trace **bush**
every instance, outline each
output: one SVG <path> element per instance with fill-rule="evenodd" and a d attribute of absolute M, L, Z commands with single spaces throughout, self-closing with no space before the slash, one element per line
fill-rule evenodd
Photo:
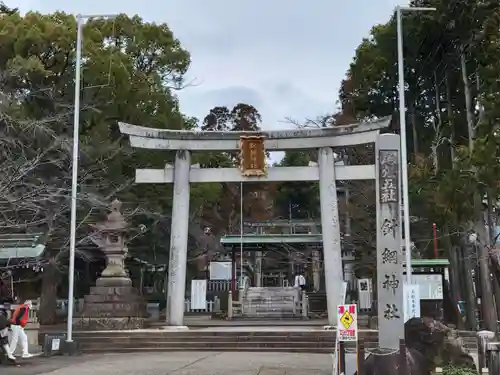
<path fill-rule="evenodd" d="M 449 366 L 443 368 L 443 375 L 477 375 L 477 373 L 475 370 L 468 368 Z"/>

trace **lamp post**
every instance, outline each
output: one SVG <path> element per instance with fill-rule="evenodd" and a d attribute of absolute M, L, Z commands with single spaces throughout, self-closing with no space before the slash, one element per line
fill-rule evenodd
<path fill-rule="evenodd" d="M 402 17 L 402 12 L 436 11 L 436 8 L 412 7 L 406 7 L 396 6 L 397 30 L 397 41 L 398 63 L 399 106 L 400 126 L 401 150 L 402 179 L 403 191 L 403 213 L 404 229 L 407 284 L 410 285 L 412 280 L 411 248 L 410 225 L 409 201 L 408 182 L 407 151 L 406 126 L 406 119 L 405 112 L 406 108 L 405 101 L 404 59 L 403 54 L 403 40 Z"/>
<path fill-rule="evenodd" d="M 243 271 L 243 237 L 244 225 L 243 220 L 244 216 L 243 209 L 243 182 L 244 181 L 240 182 L 240 285 L 239 290 L 240 290 L 239 294 L 244 289 L 243 284 L 244 280 Z"/>
<path fill-rule="evenodd" d="M 72 342 L 73 317 L 74 301 L 74 276 L 76 237 L 77 203 L 78 177 L 79 147 L 79 131 L 80 109 L 81 76 L 82 44 L 82 35 L 84 20 L 91 18 L 112 18 L 117 17 L 114 15 L 76 15 L 77 25 L 76 55 L 75 64 L 75 84 L 73 138 L 72 167 L 71 196 L 71 210 L 70 233 L 69 265 L 68 276 L 68 297 L 67 334 L 66 341 Z"/>

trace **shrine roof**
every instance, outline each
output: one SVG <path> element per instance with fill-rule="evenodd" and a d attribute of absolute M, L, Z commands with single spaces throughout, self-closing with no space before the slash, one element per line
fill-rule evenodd
<path fill-rule="evenodd" d="M 32 234 L 0 234 L 0 260 L 31 258 L 36 258 L 41 256 L 45 249 L 45 244 L 43 243 L 44 237 L 43 233 L 34 233 Z"/>
<path fill-rule="evenodd" d="M 281 243 L 288 244 L 300 244 L 311 243 L 318 244 L 322 243 L 322 234 L 263 234 L 259 235 L 255 234 L 246 234 L 242 236 L 238 235 L 227 235 L 222 237 L 220 241 L 222 245 L 237 245 L 241 243 L 246 244 L 277 244 Z"/>
<path fill-rule="evenodd" d="M 446 267 L 450 265 L 450 263 L 448 259 L 412 259 L 412 266 L 423 267 Z M 403 263 L 406 264 L 406 262 Z"/>

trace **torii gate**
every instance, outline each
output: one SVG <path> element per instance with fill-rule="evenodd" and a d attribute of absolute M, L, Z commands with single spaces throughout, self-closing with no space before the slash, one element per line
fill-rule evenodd
<path fill-rule="evenodd" d="M 136 169 L 135 183 L 174 183 L 167 304 L 167 325 L 183 327 L 190 196 L 190 184 L 207 182 L 302 181 L 319 181 L 326 292 L 329 325 L 337 324 L 337 305 L 343 304 L 341 300 L 343 276 L 340 229 L 337 199 L 337 180 L 366 180 L 375 179 L 377 200 L 377 267 L 379 331 L 384 333 L 379 336 L 380 347 L 399 349 L 399 338 L 404 338 L 403 305 L 403 279 L 401 239 L 400 196 L 400 141 L 398 135 L 390 134 L 380 135 L 380 130 L 388 128 L 391 118 L 387 117 L 377 121 L 325 128 L 245 132 L 194 131 L 156 129 L 123 123 L 119 123 L 120 131 L 128 136 L 133 147 L 176 151 L 175 166 L 166 165 L 164 169 Z M 267 169 L 265 151 L 307 150 L 318 149 L 318 164 L 313 166 L 272 167 Z M 376 143 L 376 163 L 371 165 L 335 165 L 333 147 L 350 146 L 370 143 Z M 241 168 L 201 168 L 191 165 L 191 152 L 232 151 L 241 150 Z"/>

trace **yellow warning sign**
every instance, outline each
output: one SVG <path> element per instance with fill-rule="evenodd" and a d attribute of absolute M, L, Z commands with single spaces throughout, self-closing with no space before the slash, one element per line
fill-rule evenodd
<path fill-rule="evenodd" d="M 345 328 L 345 329 L 349 329 L 352 324 L 354 320 L 351 314 L 347 311 L 346 310 L 342 316 L 341 315 L 340 321 Z"/>

